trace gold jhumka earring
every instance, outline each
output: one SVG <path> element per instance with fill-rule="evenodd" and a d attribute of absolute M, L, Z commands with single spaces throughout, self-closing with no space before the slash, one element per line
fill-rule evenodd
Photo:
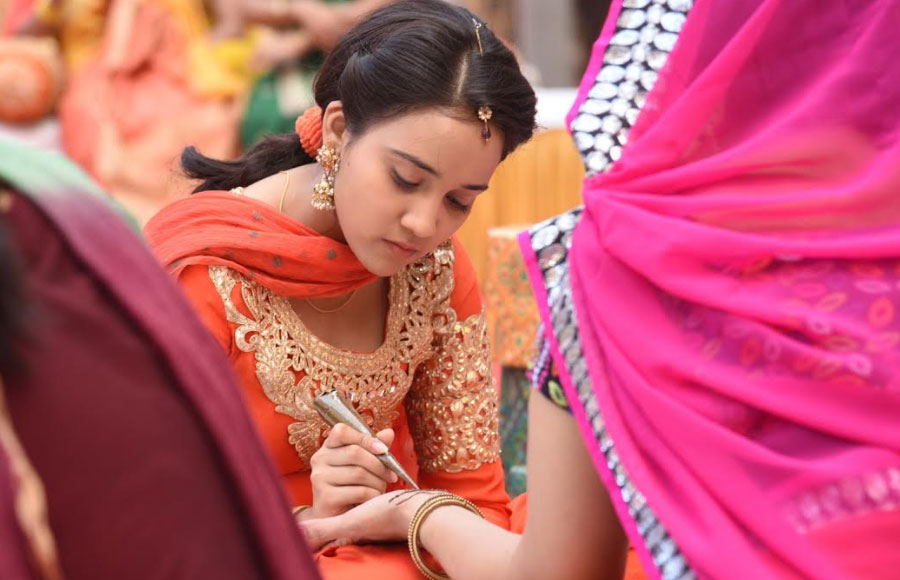
<path fill-rule="evenodd" d="M 316 161 L 322 168 L 324 173 L 322 179 L 314 187 L 311 202 L 312 207 L 318 210 L 332 210 L 335 208 L 334 199 L 334 186 L 336 174 L 339 169 L 341 159 L 339 153 L 333 148 L 324 145 L 318 149 Z"/>

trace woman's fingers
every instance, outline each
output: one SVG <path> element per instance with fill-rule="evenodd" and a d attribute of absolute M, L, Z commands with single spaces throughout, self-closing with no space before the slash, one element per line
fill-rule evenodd
<path fill-rule="evenodd" d="M 359 446 L 354 445 L 335 449 L 324 458 L 329 466 L 336 468 L 357 466 L 364 469 L 381 480 L 387 483 L 393 483 L 397 481 L 397 475 L 383 465 L 376 456 Z"/>
<path fill-rule="evenodd" d="M 407 532 L 412 508 L 398 505 L 394 500 L 404 492 L 393 492 L 385 494 L 381 494 L 339 515 L 318 519 L 308 520 L 302 523 L 312 547 L 318 549 L 330 545 L 343 545 L 347 543 L 361 543 L 369 541 L 390 541 L 404 538 Z"/>
<path fill-rule="evenodd" d="M 314 517 L 334 516 L 384 493 L 388 484 L 397 482 L 400 478 L 379 460 L 378 455 L 387 451 L 394 438 L 394 430 L 386 429 L 373 436 L 362 433 L 346 425 L 338 424 L 331 431 L 322 446 L 312 457 L 310 461 L 313 492 L 313 509 L 311 513 Z"/>
<path fill-rule="evenodd" d="M 365 449 L 376 455 L 388 452 L 388 446 L 381 439 L 360 432 L 344 424 L 337 424 L 332 429 L 325 441 L 324 446 L 332 448 L 336 448 L 345 446 L 356 445 Z M 393 438 L 393 430 L 385 430 L 380 432 L 391 431 L 391 442 Z"/>
<path fill-rule="evenodd" d="M 320 518 L 303 521 L 299 523 L 300 527 L 303 532 L 308 545 L 314 552 L 324 548 L 328 544 L 335 541 L 337 538 L 335 534 L 339 529 L 333 523 L 334 518 Z"/>
<path fill-rule="evenodd" d="M 376 456 L 387 451 L 387 443 L 393 442 L 393 430 L 387 429 L 382 431 L 375 437 L 363 434 L 345 425 L 339 424 L 332 430 L 320 451 L 314 459 L 331 467 L 360 466 L 386 483 L 393 483 L 398 480 L 398 476 L 386 467 Z M 378 449 L 384 449 L 377 453 Z"/>
<path fill-rule="evenodd" d="M 350 485 L 352 486 L 339 486 L 333 488 L 333 497 L 341 504 L 355 506 L 380 496 L 382 492 L 366 486 Z"/>
<path fill-rule="evenodd" d="M 273 2 L 270 0 L 255 0 L 244 2 L 243 11 L 243 15 L 246 21 L 277 26 L 295 25 L 299 24 L 297 16 L 291 8 L 288 2 Z"/>
<path fill-rule="evenodd" d="M 393 443 L 394 438 L 395 434 L 393 429 L 388 428 L 380 431 L 376 433 L 376 437 L 381 441 L 389 448 Z"/>
<path fill-rule="evenodd" d="M 363 486 L 371 488 L 383 494 L 386 489 L 387 482 L 378 475 L 374 474 L 367 469 L 358 465 L 344 465 L 346 466 L 334 467 L 329 475 L 329 484 L 336 486 Z"/>

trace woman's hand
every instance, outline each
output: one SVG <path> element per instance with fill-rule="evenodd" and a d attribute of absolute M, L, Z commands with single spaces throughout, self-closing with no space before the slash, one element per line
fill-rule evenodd
<path fill-rule="evenodd" d="M 317 0 L 308 0 L 300 2 L 261 0 L 246 0 L 244 6 L 244 16 L 249 21 L 279 27 L 299 28 L 309 35 L 315 47 L 324 51 L 330 51 L 349 30 L 360 15 L 353 5 L 330 5 Z"/>
<path fill-rule="evenodd" d="M 310 34 L 316 47 L 326 52 L 331 51 L 344 35 L 351 29 L 355 22 L 354 13 L 350 6 L 330 5 L 317 0 L 296 3 L 293 9 L 294 15 L 299 25 Z"/>
<path fill-rule="evenodd" d="M 306 55 L 313 47 L 309 35 L 301 30 L 289 31 L 280 31 L 272 29 L 264 29 L 260 35 L 250 61 L 250 65 L 254 70 L 267 71 L 279 65 L 297 60 Z"/>
<path fill-rule="evenodd" d="M 313 550 L 318 550 L 329 545 L 342 545 L 405 540 L 407 536 L 409 525 L 416 511 L 427 499 L 442 492 L 427 490 L 402 490 L 380 495 L 340 515 L 323 518 L 308 519 L 300 523 L 308 543 Z"/>
<path fill-rule="evenodd" d="M 352 508 L 384 493 L 388 484 L 398 481 L 398 476 L 382 464 L 376 456 L 387 451 L 394 438 L 394 430 L 386 429 L 372 437 L 359 432 L 347 425 L 337 424 L 331 431 L 321 447 L 310 459 L 313 497 L 312 509 L 303 512 L 303 518 L 323 518 L 341 514 Z"/>
<path fill-rule="evenodd" d="M 289 27 L 293 28 L 299 25 L 298 19 L 294 13 L 291 0 L 244 0 L 242 3 L 242 13 L 245 20 L 250 23 L 266 25 L 281 28 Z"/>

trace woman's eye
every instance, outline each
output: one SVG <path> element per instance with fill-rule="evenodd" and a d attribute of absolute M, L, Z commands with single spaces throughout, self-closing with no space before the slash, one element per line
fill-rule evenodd
<path fill-rule="evenodd" d="M 414 182 L 409 181 L 400 176 L 396 170 L 391 170 L 391 175 L 396 184 L 405 190 L 412 190 L 416 188 L 419 184 Z"/>
<path fill-rule="evenodd" d="M 466 204 L 451 196 L 448 196 L 446 199 L 451 208 L 455 210 L 463 213 L 467 213 L 471 210 L 472 206 L 468 204 Z"/>

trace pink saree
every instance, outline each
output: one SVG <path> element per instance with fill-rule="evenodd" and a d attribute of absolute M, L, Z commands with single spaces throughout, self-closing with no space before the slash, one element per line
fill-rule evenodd
<path fill-rule="evenodd" d="M 547 221 L 521 239 L 564 390 L 622 522 L 651 578 L 770 579 L 893 578 L 900 566 L 900 212 L 900 45 L 897 41 L 900 2 L 893 0 L 822 1 L 818 0 L 616 0 L 568 121 L 589 173 L 584 190 L 584 208 Z"/>

